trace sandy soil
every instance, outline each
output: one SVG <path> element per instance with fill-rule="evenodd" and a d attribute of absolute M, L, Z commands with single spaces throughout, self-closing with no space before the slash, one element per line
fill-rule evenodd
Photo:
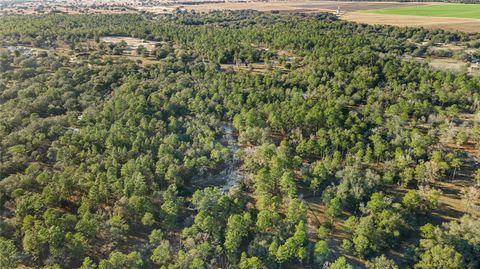
<path fill-rule="evenodd" d="M 383 24 L 406 27 L 423 27 L 433 29 L 441 29 L 453 31 L 476 32 L 480 31 L 480 19 L 451 18 L 418 16 L 414 16 L 382 14 L 376 14 L 357 12 L 349 12 L 341 16 L 342 19 L 349 21 L 371 24 Z"/>
<path fill-rule="evenodd" d="M 448 58 L 429 58 L 428 62 L 430 66 L 436 69 L 448 71 L 458 72 L 465 68 L 465 71 L 468 67 L 468 63 L 456 59 Z"/>
<path fill-rule="evenodd" d="M 137 10 L 140 11 L 150 12 L 160 14 L 166 13 L 170 13 L 174 12 L 177 7 L 175 6 L 164 6 L 160 5 L 162 6 L 146 6 L 136 7 Z"/>
<path fill-rule="evenodd" d="M 122 41 L 125 41 L 127 45 L 130 49 L 135 49 L 139 47 L 140 46 L 142 46 L 150 50 L 154 48 L 156 44 L 160 44 L 161 42 L 150 41 L 136 38 L 128 37 L 112 37 L 109 36 L 105 37 L 100 37 L 100 41 L 107 43 L 118 43 Z"/>

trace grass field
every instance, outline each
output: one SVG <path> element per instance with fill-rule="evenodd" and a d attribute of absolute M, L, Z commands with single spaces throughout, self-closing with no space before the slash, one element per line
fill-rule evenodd
<path fill-rule="evenodd" d="M 370 13 L 383 14 L 400 15 L 423 16 L 446 17 L 465 18 L 480 19 L 480 4 L 441 4 L 439 5 L 433 5 L 419 6 L 409 7 L 391 8 L 372 10 L 367 11 Z"/>

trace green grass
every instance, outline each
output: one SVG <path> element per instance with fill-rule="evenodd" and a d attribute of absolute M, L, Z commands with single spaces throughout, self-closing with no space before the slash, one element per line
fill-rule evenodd
<path fill-rule="evenodd" d="M 370 13 L 384 14 L 401 15 L 431 16 L 438 17 L 448 17 L 465 18 L 469 18 L 480 19 L 480 4 L 443 4 L 439 5 L 431 5 L 410 7 L 392 8 L 373 10 L 367 11 Z"/>

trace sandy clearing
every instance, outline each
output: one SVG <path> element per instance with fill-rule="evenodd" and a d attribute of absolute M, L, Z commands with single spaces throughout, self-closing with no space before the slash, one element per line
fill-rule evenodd
<path fill-rule="evenodd" d="M 428 62 L 430 66 L 436 69 L 442 70 L 446 71 L 459 72 L 463 69 L 467 70 L 468 68 L 468 63 L 466 62 L 455 59 L 449 58 L 444 59 L 442 58 L 430 58 Z"/>
<path fill-rule="evenodd" d="M 150 41 L 142 39 L 130 37 L 116 36 L 107 36 L 103 37 L 100 37 L 100 41 L 107 43 L 118 43 L 122 41 L 126 43 L 129 48 L 134 49 L 138 48 L 140 45 L 149 49 L 153 49 L 157 44 L 161 44 L 163 42 Z"/>
<path fill-rule="evenodd" d="M 435 17 L 417 16 L 382 14 L 377 14 L 358 12 L 349 12 L 341 16 L 341 19 L 349 21 L 371 24 L 382 24 L 405 27 L 423 27 L 431 29 L 440 29 L 452 31 L 476 32 L 480 32 L 480 19 L 453 18 Z"/>

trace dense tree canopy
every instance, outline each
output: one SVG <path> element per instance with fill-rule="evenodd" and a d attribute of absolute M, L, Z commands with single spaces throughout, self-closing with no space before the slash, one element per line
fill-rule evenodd
<path fill-rule="evenodd" d="M 425 217 L 439 206 L 438 181 L 455 179 L 462 164 L 462 153 L 442 145 L 454 138 L 459 146 L 475 139 L 451 131 L 460 114 L 475 114 L 480 106 L 480 79 L 463 74 L 444 73 L 417 62 L 405 61 L 402 56 L 415 53 L 423 42 L 470 42 L 479 36 L 421 29 L 363 25 L 341 21 L 329 14 L 270 14 L 242 11 L 235 12 L 183 13 L 164 15 L 59 15 L 5 16 L 0 18 L 0 128 L 0 267 L 10 268 L 20 264 L 49 268 L 238 268 L 318 267 L 351 268 L 343 253 L 365 260 L 367 268 L 398 268 L 388 254 L 421 233 L 423 237 L 410 250 L 415 252 L 403 263 L 416 268 L 474 268 L 480 259 L 480 221 L 472 215 L 438 226 L 425 223 Z M 126 41 L 111 45 L 99 40 L 104 36 L 137 38 L 157 42 L 155 48 L 137 47 L 132 54 Z M 306 201 L 311 198 L 322 207 L 321 222 Z M 347 229 L 341 241 L 332 233 L 340 224 Z M 390 190 L 401 187 L 409 189 L 397 196 Z M 235 184 L 224 184 L 232 173 L 237 177 Z M 265 67 L 255 73 L 254 64 Z"/>

